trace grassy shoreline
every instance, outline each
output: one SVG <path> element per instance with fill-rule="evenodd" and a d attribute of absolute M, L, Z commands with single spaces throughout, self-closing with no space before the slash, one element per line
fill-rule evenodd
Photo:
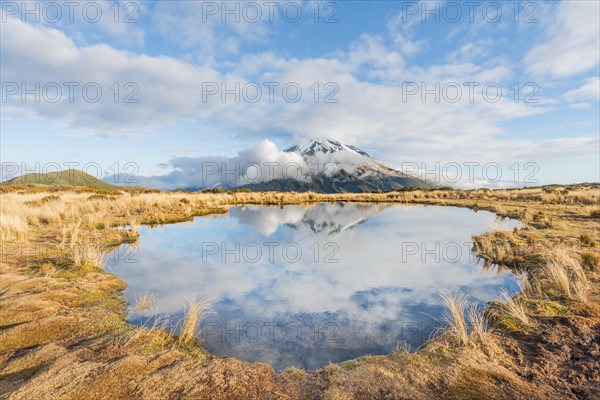
<path fill-rule="evenodd" d="M 3 256 L 0 265 L 0 396 L 10 398 L 327 398 L 331 399 L 362 398 L 592 398 L 600 392 L 600 245 L 600 189 L 588 185 L 507 190 L 452 191 L 448 190 L 427 190 L 358 194 L 272 193 L 152 193 L 61 189 L 57 190 L 21 185 L 2 187 L 1 199 Z M 214 357 L 203 350 L 199 341 L 181 340 L 155 327 L 150 329 L 134 327 L 125 322 L 126 304 L 122 293 L 126 283 L 99 267 L 101 255 L 118 244 L 137 241 L 139 224 L 162 224 L 190 220 L 195 216 L 226 212 L 226 206 L 248 204 L 279 205 L 334 201 L 445 205 L 490 211 L 520 220 L 524 228 L 510 232 L 491 232 L 474 238 L 475 249 L 484 259 L 522 275 L 524 290 L 520 295 L 487 305 L 485 316 L 493 330 L 456 328 L 470 316 L 453 314 L 454 326 L 413 353 L 401 349 L 386 356 L 368 356 L 312 371 L 289 369 L 277 375 L 270 366 Z"/>

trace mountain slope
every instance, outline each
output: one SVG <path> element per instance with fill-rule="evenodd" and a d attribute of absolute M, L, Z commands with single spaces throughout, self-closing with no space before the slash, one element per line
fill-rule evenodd
<path fill-rule="evenodd" d="M 362 192 L 394 190 L 412 186 L 420 188 L 436 188 L 436 184 L 410 176 L 386 166 L 372 157 L 367 153 L 353 146 L 326 139 L 313 139 L 306 145 L 297 145 L 290 147 L 284 151 L 299 154 L 314 172 L 300 180 L 294 179 L 281 179 L 241 186 L 256 191 L 311 191 L 328 193 L 351 192 Z"/>
<path fill-rule="evenodd" d="M 80 170 L 73 169 L 71 170 L 58 171 L 45 173 L 31 173 L 20 176 L 1 183 L 4 185 L 15 184 L 28 184 L 41 185 L 64 186 L 90 187 L 108 190 L 123 190 L 132 189 L 126 187 L 114 185 L 100 180 Z"/>

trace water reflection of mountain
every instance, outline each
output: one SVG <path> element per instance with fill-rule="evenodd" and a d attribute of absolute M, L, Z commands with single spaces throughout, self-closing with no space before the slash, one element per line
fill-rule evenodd
<path fill-rule="evenodd" d="M 126 297 L 132 304 L 139 295 L 149 292 L 157 297 L 155 308 L 146 314 L 129 313 L 128 319 L 138 325 L 152 326 L 154 321 L 147 318 L 154 314 L 172 318 L 174 330 L 185 313 L 183 305 L 187 297 L 210 302 L 212 312 L 204 318 L 198 332 L 208 350 L 220 356 L 233 356 L 244 360 L 266 362 L 281 370 L 291 365 L 311 369 L 323 367 L 330 361 L 342 361 L 366 354 L 385 354 L 406 342 L 415 350 L 439 324 L 444 305 L 438 292 L 459 290 L 478 303 L 493 300 L 502 286 L 517 291 L 513 276 L 485 271 L 472 260 L 469 243 L 471 235 L 488 230 L 495 222 L 495 215 L 488 212 L 474 213 L 464 208 L 387 205 L 383 204 L 345 204 L 328 203 L 277 207 L 246 206 L 230 208 L 230 218 L 197 219 L 191 224 L 171 224 L 159 229 L 141 228 L 139 246 L 134 257 L 140 262 L 132 263 L 125 257 L 109 257 L 111 270 L 127 282 Z M 438 243 L 441 250 L 447 245 L 460 244 L 462 251 L 457 259 L 432 253 Z M 293 260 L 283 252 L 284 245 L 292 243 L 302 250 L 302 257 Z M 335 262 L 326 262 L 325 244 L 336 243 Z M 419 244 L 419 252 L 403 254 L 403 243 Z M 262 249 L 262 257 L 257 258 L 243 249 Z M 516 223 L 509 220 L 500 225 L 511 230 Z M 314 252 L 315 244 L 321 252 Z"/>
<path fill-rule="evenodd" d="M 352 229 L 367 221 L 372 217 L 390 207 L 390 204 L 335 203 L 320 203 L 308 205 L 303 208 L 295 206 L 273 207 L 247 206 L 244 210 L 240 208 L 231 208 L 229 214 L 243 225 L 250 226 L 254 229 L 268 236 L 275 232 L 279 226 L 286 226 L 296 230 L 307 229 L 315 234 L 324 235 L 331 235 Z"/>

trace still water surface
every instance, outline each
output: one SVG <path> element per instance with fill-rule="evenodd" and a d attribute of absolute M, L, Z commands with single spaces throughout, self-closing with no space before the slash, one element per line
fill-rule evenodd
<path fill-rule="evenodd" d="M 493 213 L 452 207 L 369 204 L 320 203 L 309 205 L 276 207 L 252 206 L 230 208 L 228 215 L 196 219 L 192 222 L 172 224 L 156 228 L 142 227 L 137 246 L 124 245 L 109 256 L 108 269 L 128 282 L 125 295 L 132 305 L 138 295 L 146 293 L 154 294 L 157 300 L 151 309 L 141 311 L 131 309 L 127 317 L 132 324 L 151 326 L 156 316 L 168 317 L 175 321 L 183 316 L 185 297 L 211 303 L 211 313 L 206 315 L 197 332 L 207 350 L 217 355 L 267 363 L 280 370 L 290 366 L 311 369 L 369 354 L 386 354 L 407 343 L 414 349 L 421 345 L 440 324 L 443 309 L 440 291 L 459 290 L 468 293 L 473 301 L 482 303 L 493 299 L 502 287 L 515 291 L 517 286 L 511 274 L 483 268 L 471 252 L 471 236 L 494 228 L 511 229 L 518 223 L 510 220 L 499 221 Z"/>

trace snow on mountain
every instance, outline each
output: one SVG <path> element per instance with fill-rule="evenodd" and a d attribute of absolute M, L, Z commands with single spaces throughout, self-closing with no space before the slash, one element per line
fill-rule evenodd
<path fill-rule="evenodd" d="M 138 185 L 170 190 L 176 189 L 197 190 L 217 188 L 229 189 L 238 188 L 247 188 L 258 191 L 310 191 L 330 193 L 343 192 L 362 192 L 399 189 L 409 186 L 424 188 L 436 187 L 435 184 L 404 174 L 385 165 L 357 147 L 326 139 L 312 139 L 306 143 L 296 145 L 281 151 L 272 141 L 266 140 L 259 143 L 253 148 L 239 151 L 235 157 L 210 156 L 198 157 L 176 157 L 169 162 L 173 169 L 169 174 L 150 177 L 135 176 Z M 121 176 L 116 175 L 104 178 L 116 183 L 121 183 Z"/>
<path fill-rule="evenodd" d="M 346 151 L 351 153 L 355 153 L 361 156 L 370 157 L 369 154 L 353 146 L 340 143 L 342 142 L 320 138 L 310 140 L 308 144 L 304 146 L 300 145 L 295 145 L 284 150 L 287 152 L 295 152 L 310 156 L 319 153 L 334 153 L 340 151 Z"/>
<path fill-rule="evenodd" d="M 359 192 L 381 190 L 392 190 L 410 186 L 426 188 L 436 187 L 435 184 L 409 176 L 401 172 L 388 167 L 372 157 L 366 152 L 354 146 L 349 145 L 333 140 L 320 138 L 311 140 L 307 143 L 292 146 L 284 150 L 284 152 L 300 155 L 307 167 L 308 172 L 298 179 L 279 179 L 268 182 L 243 186 L 255 190 L 304 191 L 311 190 L 322 192 Z"/>
<path fill-rule="evenodd" d="M 311 140 L 305 145 L 295 145 L 284 150 L 286 152 L 292 152 L 302 155 L 307 164 L 312 167 L 311 171 L 318 172 L 330 177 L 338 174 L 343 173 L 358 177 L 373 175 L 389 175 L 406 177 L 406 175 L 390 168 L 373 158 L 366 152 L 361 150 L 355 146 L 344 144 L 338 141 L 320 138 Z"/>
<path fill-rule="evenodd" d="M 331 235 L 351 230 L 388 208 L 390 204 L 339 203 L 319 203 L 300 208 L 291 206 L 287 207 L 264 207 L 249 205 L 243 211 L 238 208 L 232 208 L 229 212 L 230 216 L 237 219 L 241 224 L 251 226 L 255 230 L 266 236 L 272 235 L 280 226 L 284 225 L 296 230 L 307 230 L 316 234 Z"/>

